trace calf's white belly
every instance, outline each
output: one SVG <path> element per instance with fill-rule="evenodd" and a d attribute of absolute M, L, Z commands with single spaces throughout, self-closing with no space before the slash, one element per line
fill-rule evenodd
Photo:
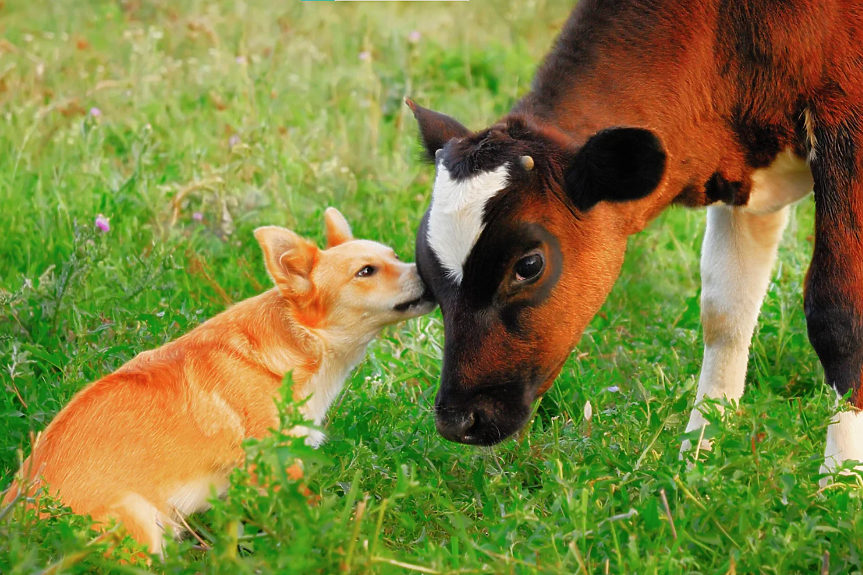
<path fill-rule="evenodd" d="M 812 190 L 814 185 L 811 171 L 806 161 L 795 156 L 789 148 L 780 153 L 769 167 L 757 170 L 752 175 L 752 189 L 748 203 L 742 208 L 748 212 L 758 215 L 774 213 L 808 195 Z"/>

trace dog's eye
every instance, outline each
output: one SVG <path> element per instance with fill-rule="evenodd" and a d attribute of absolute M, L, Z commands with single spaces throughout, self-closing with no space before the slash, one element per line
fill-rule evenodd
<path fill-rule="evenodd" d="M 375 274 L 377 270 L 374 266 L 370 265 L 366 265 L 356 273 L 356 277 L 369 277 Z"/>
<path fill-rule="evenodd" d="M 521 282 L 535 278 L 542 272 L 544 265 L 544 260 L 542 255 L 538 253 L 532 253 L 520 259 L 514 266 L 515 278 L 517 282 Z"/>

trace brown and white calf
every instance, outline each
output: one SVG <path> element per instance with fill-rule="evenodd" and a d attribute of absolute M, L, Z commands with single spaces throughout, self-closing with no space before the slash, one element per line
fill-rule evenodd
<path fill-rule="evenodd" d="M 863 393 L 860 388 L 863 365 L 863 3 L 846 0 L 581 0 L 539 69 L 530 92 L 503 119 L 483 131 L 472 132 L 453 119 L 407 101 L 419 123 L 422 141 L 436 168 L 433 197 L 417 235 L 418 271 L 442 308 L 445 331 L 444 359 L 436 407 L 437 428 L 444 437 L 461 443 L 494 444 L 516 432 L 529 419 L 533 400 L 548 389 L 618 276 L 628 238 L 672 204 L 707 208 L 707 228 L 702 255 L 704 360 L 696 397 L 739 399 L 743 392 L 749 346 L 791 204 L 814 190 L 816 207 L 815 247 L 804 293 L 809 336 L 834 390 L 850 398 L 827 431 L 826 469 L 846 459 L 863 460 Z M 696 407 L 686 430 L 699 429 L 706 421 Z"/>

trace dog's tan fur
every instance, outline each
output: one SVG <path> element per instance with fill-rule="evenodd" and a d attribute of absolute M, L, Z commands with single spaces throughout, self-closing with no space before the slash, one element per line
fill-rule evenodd
<path fill-rule="evenodd" d="M 428 312 L 432 306 L 423 302 L 398 311 L 395 306 L 419 298 L 424 291 L 413 264 L 400 263 L 392 250 L 378 243 L 353 239 L 346 220 L 332 207 L 326 212 L 327 250 L 322 250 L 283 227 L 263 227 L 254 232 L 276 288 L 240 303 L 174 341 L 155 350 L 143 352 L 116 371 L 81 390 L 42 433 L 5 500 L 14 499 L 22 485 L 43 480 L 48 490 L 78 514 L 89 514 L 98 521 L 121 520 L 129 534 L 157 554 L 162 547 L 163 527 L 172 526 L 179 533 L 174 520 L 205 507 L 213 488 L 220 493 L 227 489 L 230 470 L 244 462 L 243 439 L 264 436 L 279 423 L 274 399 L 286 373 L 293 371 L 295 397 L 311 397 L 303 408 L 305 416 L 319 425 L 351 369 L 362 359 L 367 345 L 384 326 Z M 356 272 L 371 264 L 376 273 L 360 278 Z M 317 431 L 307 439 L 314 444 L 323 439 Z"/>

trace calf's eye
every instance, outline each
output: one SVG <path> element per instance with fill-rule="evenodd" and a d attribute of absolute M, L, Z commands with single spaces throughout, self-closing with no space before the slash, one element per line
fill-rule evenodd
<path fill-rule="evenodd" d="M 521 258 L 514 266 L 515 278 L 517 282 L 523 282 L 535 278 L 542 272 L 544 265 L 544 260 L 542 254 L 534 253 Z"/>

